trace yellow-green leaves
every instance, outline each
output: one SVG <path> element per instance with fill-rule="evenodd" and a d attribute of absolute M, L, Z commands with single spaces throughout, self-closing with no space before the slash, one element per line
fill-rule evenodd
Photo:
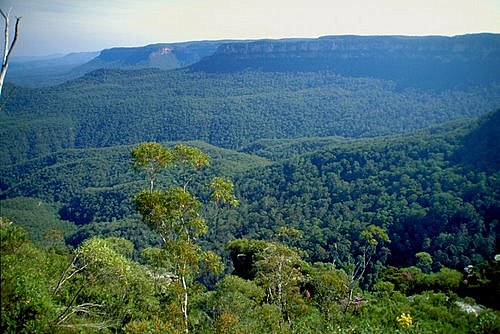
<path fill-rule="evenodd" d="M 195 169 L 200 169 L 208 166 L 210 161 L 209 156 L 197 148 L 183 145 L 176 145 L 174 149 L 174 160 L 177 162 L 190 165 Z"/>
<path fill-rule="evenodd" d="M 134 160 L 133 169 L 137 171 L 142 170 L 147 174 L 149 185 L 149 190 L 152 192 L 154 179 L 158 171 L 162 168 L 164 168 L 173 163 L 173 158 L 172 151 L 155 142 L 143 142 L 135 147 L 131 152 L 131 154 Z"/>
<path fill-rule="evenodd" d="M 234 197 L 233 190 L 234 186 L 232 182 L 222 177 L 214 177 L 209 185 L 212 191 L 211 200 L 217 203 L 225 203 L 229 204 L 233 206 L 237 206 L 239 202 L 235 196 Z"/>
<path fill-rule="evenodd" d="M 169 268 L 172 266 L 171 263 L 167 257 L 166 251 L 164 248 L 150 247 L 143 250 L 140 255 L 141 259 L 145 261 L 149 265 L 153 267 L 162 268 Z"/>
<path fill-rule="evenodd" d="M 195 276 L 200 272 L 200 263 L 208 270 L 214 273 L 219 273 L 223 271 L 223 265 L 219 256 L 210 251 L 202 251 L 201 247 L 196 243 L 199 236 L 207 233 L 208 227 L 202 215 L 202 204 L 188 189 L 192 175 L 186 175 L 182 186 L 171 186 L 167 191 L 159 190 L 153 190 L 153 181 L 156 174 L 161 168 L 177 165 L 189 166 L 182 171 L 191 174 L 209 165 L 209 156 L 196 148 L 183 145 L 178 145 L 170 150 L 157 143 L 142 143 L 132 150 L 132 155 L 134 159 L 134 169 L 145 169 L 150 183 L 149 190 L 141 190 L 135 198 L 136 210 L 143 216 L 143 222 L 161 235 L 164 243 L 164 252 L 157 252 L 146 254 L 157 266 L 171 264 L 175 274 L 179 278 L 171 285 L 179 301 L 179 310 L 183 318 L 185 332 L 189 332 L 188 309 L 189 291 Z M 209 185 L 212 191 L 212 201 L 219 203 L 228 203 L 235 206 L 238 202 L 236 198 L 232 193 L 233 183 L 223 178 L 215 177 Z"/>
<path fill-rule="evenodd" d="M 162 227 L 162 223 L 165 215 L 166 207 L 165 208 L 166 200 L 166 194 L 161 191 L 150 191 L 142 190 L 136 195 L 135 200 L 135 206 L 137 211 L 141 214 L 143 218 L 143 222 L 147 225 L 152 229 L 158 231 L 158 229 Z"/>
<path fill-rule="evenodd" d="M 165 202 L 165 212 L 169 220 L 178 220 L 187 221 L 192 219 L 196 219 L 199 215 L 199 211 L 201 207 L 201 203 L 188 191 L 180 187 L 173 187 L 166 193 Z"/>
<path fill-rule="evenodd" d="M 130 262 L 122 255 L 118 253 L 113 249 L 115 245 L 112 241 L 110 243 L 108 240 L 95 237 L 87 240 L 80 245 L 77 251 L 83 266 L 84 266 L 96 274 L 98 273 L 103 278 L 108 277 L 106 278 L 114 280 L 116 279 L 121 280 L 122 284 L 127 282 L 131 274 Z"/>
<path fill-rule="evenodd" d="M 133 168 L 137 170 L 149 168 L 156 170 L 163 167 L 167 166 L 173 162 L 172 152 L 168 149 L 164 147 L 159 143 L 153 142 L 143 142 L 135 147 L 131 152 L 131 154 L 134 160 Z"/>
<path fill-rule="evenodd" d="M 224 268 L 224 266 L 221 257 L 215 253 L 211 251 L 206 251 L 202 253 L 202 255 L 203 261 L 205 265 L 205 267 L 213 273 L 215 274 L 219 274 L 223 272 Z"/>
<path fill-rule="evenodd" d="M 391 242 L 386 232 L 383 228 L 373 225 L 371 225 L 366 229 L 361 232 L 361 238 L 365 240 L 369 244 L 374 247 L 376 247 L 379 243 L 380 242 L 385 242 L 389 243 Z"/>
<path fill-rule="evenodd" d="M 162 169 L 176 165 L 186 165 L 191 167 L 196 171 L 208 166 L 210 161 L 209 156 L 197 148 L 183 145 L 177 145 L 172 149 L 165 147 L 161 144 L 156 142 L 143 142 L 134 147 L 131 152 L 131 155 L 133 159 L 133 169 L 136 171 L 145 171 L 149 185 L 149 191 L 153 191 L 154 182 L 158 172 Z"/>

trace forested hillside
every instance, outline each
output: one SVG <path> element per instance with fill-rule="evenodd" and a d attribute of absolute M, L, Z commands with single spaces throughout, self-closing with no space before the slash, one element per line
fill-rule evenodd
<path fill-rule="evenodd" d="M 114 331 L 129 333 L 181 331 L 187 326 L 191 332 L 218 333 L 229 331 L 279 333 L 366 331 L 373 332 L 418 332 L 495 333 L 498 329 L 498 312 L 475 304 L 475 300 L 498 310 L 498 261 L 492 259 L 497 250 L 499 207 L 499 139 L 496 129 L 500 110 L 476 120 L 461 121 L 409 135 L 357 140 L 336 138 L 261 141 L 245 148 L 246 153 L 218 149 L 201 143 L 191 143 L 213 154 L 212 167 L 192 178 L 186 168 L 171 168 L 157 177 L 158 194 L 172 186 L 189 184 L 191 191 L 204 206 L 208 232 L 190 254 L 201 261 L 188 281 L 189 313 L 185 316 L 178 301 L 183 291 L 175 273 L 176 258 L 164 257 L 160 247 L 164 241 L 141 221 L 149 222 L 134 212 L 135 194 L 149 184 L 132 170 L 131 146 L 100 149 L 72 149 L 4 169 L 2 209 L 13 217 L 14 223 L 2 222 L 2 330 L 6 332 L 70 332 L 75 329 L 91 332 Z M 202 185 L 219 174 L 233 177 L 239 205 L 216 210 L 208 201 L 210 191 Z M 199 259 L 209 249 L 223 256 L 226 274 L 213 276 L 207 272 L 218 256 Z M 20 224 L 28 228 L 38 247 L 32 244 Z M 32 224 L 37 215 L 45 224 Z M 470 154 L 479 160 L 471 165 Z M 17 196 L 35 196 L 42 199 L 21 198 Z M 31 306 L 23 300 L 36 300 Z"/>
<path fill-rule="evenodd" d="M 233 178 L 241 205 L 231 212 L 209 233 L 207 241 L 219 247 L 236 236 L 268 240 L 283 226 L 291 226 L 303 232 L 297 243 L 313 261 L 332 261 L 337 256 L 348 256 L 354 247 L 360 231 L 372 224 L 385 228 L 393 240 L 383 261 L 395 265 L 412 265 L 417 252 L 426 251 L 435 258 L 435 267 L 442 265 L 458 268 L 492 256 L 496 252 L 497 229 L 499 210 L 499 138 L 496 129 L 500 112 L 489 113 L 478 122 L 464 121 L 426 130 L 410 136 L 354 140 L 337 138 L 261 141 L 243 149 L 247 154 L 218 149 L 201 143 L 195 144 L 215 157 L 212 166 L 199 177 L 200 181 L 214 175 L 220 174 Z M 59 203 L 61 217 L 78 225 L 96 224 L 126 218 L 134 214 L 132 195 L 142 186 L 130 167 L 129 146 L 102 149 L 68 150 L 5 168 L 2 172 L 2 198 L 25 196 Z M 175 180 L 180 174 L 163 175 L 166 180 Z M 197 189 L 202 197 L 204 189 Z"/>
<path fill-rule="evenodd" d="M 387 262 L 396 265 L 410 265 L 415 263 L 414 253 L 425 251 L 433 255 L 435 266 L 445 265 L 457 268 L 491 256 L 497 251 L 499 204 L 499 172 L 500 140 L 496 130 L 499 112 L 487 115 L 479 124 L 458 123 L 445 128 L 436 128 L 408 137 L 353 141 L 330 145 L 308 154 L 304 154 L 274 165 L 250 171 L 235 180 L 242 203 L 239 214 L 243 228 L 238 229 L 237 235 L 259 239 L 271 237 L 280 226 L 291 226 L 303 232 L 299 244 L 301 249 L 307 249 L 312 260 L 331 261 L 340 253 L 352 251 L 360 232 L 371 223 L 388 230 L 391 241 Z M 271 144 L 255 152 L 264 156 L 281 155 L 286 149 L 277 141 L 278 150 Z M 470 145 L 471 138 L 481 138 L 482 145 Z M 476 158 L 472 164 L 470 157 Z"/>
<path fill-rule="evenodd" d="M 185 140 L 201 140 L 220 147 L 240 148 L 260 139 L 338 136 L 357 138 L 406 133 L 452 120 L 478 116 L 500 107 L 500 63 L 500 37 L 495 34 L 478 34 L 452 37 L 414 37 L 386 36 L 382 37 L 338 36 L 316 39 L 200 42 L 150 45 L 145 47 L 108 49 L 84 66 L 96 70 L 72 81 L 56 86 L 34 89 L 8 85 L 0 101 L 2 126 L 0 152 L 1 161 L 16 163 L 67 148 L 108 147 L 118 145 L 131 145 L 144 140 L 166 141 Z M 170 71 L 140 67 L 159 67 L 172 62 L 185 66 L 218 47 L 216 53 L 185 69 Z"/>
<path fill-rule="evenodd" d="M 398 90 L 391 82 L 365 78 L 344 78 L 330 72 L 288 73 L 248 72 L 206 74 L 202 72 L 146 70 L 131 71 L 115 70 L 98 70 L 72 82 L 48 88 L 34 89 L 6 86 L 0 117 L 3 125 L 0 152 L 2 161 L 14 163 L 48 154 L 63 148 L 104 147 L 118 145 L 130 145 L 142 140 L 170 141 L 175 140 L 202 140 L 215 145 L 228 148 L 239 148 L 261 138 L 292 138 L 308 136 L 329 136 L 366 137 L 410 132 L 423 127 L 465 117 L 477 116 L 499 106 L 500 92 L 497 85 L 439 92 L 415 89 Z"/>

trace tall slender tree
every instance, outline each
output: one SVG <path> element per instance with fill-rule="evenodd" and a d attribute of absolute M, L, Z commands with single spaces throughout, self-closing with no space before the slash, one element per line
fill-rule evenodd
<path fill-rule="evenodd" d="M 153 190 L 153 180 L 161 168 L 169 167 L 176 164 L 185 165 L 192 168 L 193 173 L 209 165 L 209 156 L 196 148 L 182 145 L 178 145 L 172 150 L 164 147 L 157 143 L 141 143 L 133 149 L 134 165 L 136 169 L 142 169 L 146 172 L 150 189 L 145 189 L 139 192 L 135 198 L 136 208 L 143 218 L 143 222 L 160 235 L 164 243 L 164 247 L 175 272 L 174 288 L 178 292 L 178 299 L 183 319 L 184 332 L 189 333 L 189 288 L 200 269 L 200 263 L 204 263 L 205 267 L 214 272 L 221 272 L 223 267 L 220 257 L 211 251 L 202 251 L 197 242 L 198 238 L 207 232 L 208 227 L 202 214 L 202 204 L 194 195 L 190 193 L 188 187 L 192 177 L 188 177 L 181 185 L 170 187 L 167 191 L 159 190 Z M 238 204 L 232 192 L 232 183 L 221 178 L 215 178 L 209 185 L 212 191 L 212 202 Z"/>

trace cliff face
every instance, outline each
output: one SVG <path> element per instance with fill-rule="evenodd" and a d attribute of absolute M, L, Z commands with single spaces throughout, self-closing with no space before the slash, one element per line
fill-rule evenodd
<path fill-rule="evenodd" d="M 393 80 L 404 86 L 426 86 L 438 88 L 446 88 L 450 86 L 498 82 L 500 78 L 500 34 L 477 34 L 451 37 L 434 36 L 424 37 L 392 36 L 328 36 L 316 39 L 261 40 L 257 41 L 224 44 L 219 47 L 215 54 L 193 65 L 192 69 L 209 72 L 251 70 L 274 71 L 332 71 L 344 76 L 371 77 Z"/>
<path fill-rule="evenodd" d="M 207 56 L 212 55 L 221 44 L 229 41 L 201 41 L 197 42 L 173 43 L 162 43 L 149 45 L 141 47 L 118 47 L 104 50 L 94 59 L 83 66 L 85 72 L 96 69 L 103 68 L 130 68 L 134 69 L 141 68 L 149 68 L 154 67 L 166 70 L 178 68 L 190 65 Z"/>
<path fill-rule="evenodd" d="M 255 56 L 268 54 L 296 56 L 307 55 L 312 57 L 319 55 L 334 55 L 346 57 L 365 57 L 369 56 L 380 57 L 388 55 L 397 55 L 411 58 L 426 57 L 463 58 L 461 59 L 500 56 L 500 35 L 490 34 L 478 34 L 476 35 L 466 35 L 451 37 L 434 36 L 424 37 L 394 36 L 327 36 L 316 39 L 263 40 L 245 43 L 238 43 L 224 44 L 219 47 L 215 56 L 222 55 Z"/>
<path fill-rule="evenodd" d="M 88 69 L 107 68 L 137 68 L 158 67 L 164 69 L 168 69 L 180 67 L 180 63 L 172 52 L 172 50 L 168 44 L 157 44 L 141 47 L 113 48 L 101 51 L 100 55 L 88 63 L 83 66 Z"/>

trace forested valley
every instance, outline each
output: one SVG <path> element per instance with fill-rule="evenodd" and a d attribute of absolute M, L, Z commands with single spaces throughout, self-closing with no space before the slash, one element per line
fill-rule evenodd
<path fill-rule="evenodd" d="M 34 158 L 65 148 L 83 148 L 131 145 L 144 140 L 165 141 L 201 140 L 220 147 L 239 149 L 259 139 L 320 136 L 369 137 L 411 132 L 418 129 L 456 119 L 478 116 L 496 108 L 500 99 L 498 83 L 439 91 L 414 88 L 400 88 L 392 81 L 370 78 L 342 77 L 332 72 L 276 73 L 249 71 L 230 73 L 208 73 L 185 70 L 163 71 L 156 69 L 130 70 L 102 69 L 90 73 L 76 80 L 57 86 L 33 89 L 14 86 L 5 86 L 6 97 L 0 116 L 3 125 L 0 152 L 3 161 L 15 163 Z"/>
<path fill-rule="evenodd" d="M 272 72 L 260 58 L 244 60 L 265 67 L 206 71 L 199 68 L 219 60 L 209 57 L 193 67 L 165 71 L 158 69 L 99 69 L 57 86 L 29 88 L 7 84 L 0 100 L 2 128 L 0 197 L 1 305 L 1 331 L 5 333 L 496 333 L 500 332 L 499 304 L 500 261 L 498 244 L 500 211 L 500 91 L 498 78 L 486 83 L 432 88 L 376 77 L 340 74 L 332 70 L 291 71 L 289 67 Z"/>

